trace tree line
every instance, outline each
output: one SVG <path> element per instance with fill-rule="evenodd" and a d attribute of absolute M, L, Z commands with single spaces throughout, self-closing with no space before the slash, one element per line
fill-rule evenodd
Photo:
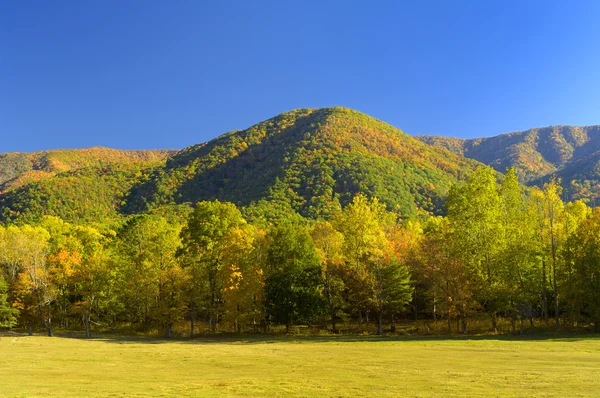
<path fill-rule="evenodd" d="M 403 220 L 376 199 L 358 195 L 344 209 L 338 208 L 323 220 L 278 219 L 262 225 L 247 222 L 235 204 L 216 201 L 201 201 L 182 219 L 150 214 L 134 215 L 115 227 L 70 224 L 56 217 L 44 217 L 37 223 L 0 226 L 0 327 L 44 328 L 51 337 L 54 328 L 84 330 L 87 337 L 93 328 L 115 329 L 125 324 L 143 330 L 158 328 L 171 337 L 174 325 L 187 320 L 193 337 L 196 323 L 203 322 L 213 331 L 266 331 L 272 325 L 318 324 L 337 332 L 339 323 L 350 320 L 362 323 L 376 322 L 378 333 L 384 333 L 384 323 L 393 326 L 398 319 L 409 316 L 447 322 L 448 331 L 467 333 L 470 319 L 487 318 L 494 329 L 500 317 L 510 318 L 513 331 L 552 318 L 556 328 L 591 324 L 600 332 L 600 212 L 581 201 L 564 203 L 558 181 L 552 181 L 542 188 L 524 189 L 511 168 L 499 182 L 498 174 L 488 167 L 481 167 L 465 182 L 453 187 L 448 194 L 445 216 Z"/>

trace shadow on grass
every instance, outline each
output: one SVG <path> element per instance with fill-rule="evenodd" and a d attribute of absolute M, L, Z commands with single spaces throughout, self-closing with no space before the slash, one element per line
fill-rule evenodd
<path fill-rule="evenodd" d="M 242 345 L 261 344 L 294 343 L 377 343 L 398 342 L 425 342 L 478 341 L 543 341 L 574 342 L 586 340 L 600 340 L 600 335 L 594 334 L 583 334 L 551 333 L 547 332 L 525 335 L 484 335 L 462 336 L 458 335 L 416 336 L 393 336 L 389 335 L 379 336 L 330 335 L 326 336 L 309 336 L 262 334 L 210 334 L 200 335 L 192 339 L 188 338 L 170 338 L 135 336 L 128 336 L 108 334 L 95 334 L 90 338 L 86 339 L 83 334 L 71 333 L 58 333 L 55 337 L 100 342 L 112 344 L 211 344 L 238 344 Z"/>

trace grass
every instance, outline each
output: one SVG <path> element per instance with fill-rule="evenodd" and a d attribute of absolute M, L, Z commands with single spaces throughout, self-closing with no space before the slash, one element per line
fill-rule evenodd
<path fill-rule="evenodd" d="M 32 336 L 2 336 L 0 340 L 0 397 L 120 397 L 173 396 L 184 397 L 207 396 L 337 396 L 341 397 L 374 396 L 378 397 L 517 396 L 561 397 L 597 396 L 600 389 L 600 340 L 592 337 L 570 338 L 531 337 L 523 338 L 491 337 L 449 338 L 305 337 L 203 337 L 192 340 L 165 340 L 153 338 L 121 338 L 107 337 L 88 340 L 77 338 Z"/>

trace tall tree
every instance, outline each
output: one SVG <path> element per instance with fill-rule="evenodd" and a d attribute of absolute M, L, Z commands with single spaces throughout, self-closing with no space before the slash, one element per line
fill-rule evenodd
<path fill-rule="evenodd" d="M 576 292 L 573 302 L 578 311 L 587 313 L 594 323 L 594 328 L 596 333 L 600 333 L 600 209 L 595 208 L 592 215 L 583 221 L 577 230 L 569 239 L 568 245 L 574 248 L 570 255 L 573 260 L 573 277 L 571 281 Z"/>
<path fill-rule="evenodd" d="M 547 315 L 547 292 L 546 290 L 548 275 L 546 271 L 546 264 L 550 263 L 550 281 L 553 295 L 555 326 L 560 329 L 560 316 L 558 282 L 559 269 L 560 265 L 559 251 L 561 250 L 566 238 L 565 231 L 565 213 L 564 204 L 561 198 L 562 189 L 560 185 L 559 181 L 553 180 L 549 183 L 544 185 L 543 191 L 535 187 L 532 195 L 536 208 L 539 235 L 538 240 L 540 246 L 539 250 L 542 262 L 544 296 L 544 309 Z"/>
<path fill-rule="evenodd" d="M 511 314 L 511 322 L 513 333 L 516 332 L 518 315 L 521 315 L 521 321 L 524 317 L 533 322 L 533 310 L 536 299 L 539 295 L 538 270 L 534 244 L 536 228 L 533 213 L 529 211 L 527 203 L 514 168 L 508 168 L 500 189 L 503 203 L 503 218 L 505 233 L 505 246 L 501 258 L 500 277 L 503 283 L 504 292 L 508 297 L 508 308 Z"/>
<path fill-rule="evenodd" d="M 310 323 L 320 314 L 325 302 L 320 292 L 321 284 L 321 268 L 314 244 L 306 227 L 286 224 L 270 229 L 268 236 L 269 245 L 266 262 L 265 279 L 265 302 L 268 315 L 277 323 L 286 325 L 286 332 L 290 331 L 290 326 L 299 323 Z"/>
<path fill-rule="evenodd" d="M 223 247 L 223 258 L 225 265 L 222 270 L 224 282 L 224 320 L 228 321 L 236 332 L 241 332 L 243 325 L 251 322 L 255 328 L 258 319 L 262 319 L 262 311 L 263 267 L 261 242 L 264 234 L 262 230 L 245 225 L 241 228 L 234 228 L 228 236 Z"/>
<path fill-rule="evenodd" d="M 225 281 L 223 271 L 225 264 L 224 257 L 226 246 L 232 232 L 238 228 L 242 228 L 247 224 L 239 210 L 232 203 L 222 203 L 216 200 L 199 202 L 188 218 L 187 224 L 181 231 L 182 245 L 179 255 L 186 266 L 195 268 L 194 274 L 203 276 L 208 286 L 208 297 L 209 321 L 212 331 L 216 331 L 224 301 L 223 297 Z"/>
<path fill-rule="evenodd" d="M 130 308 L 135 309 L 140 320 L 145 324 L 154 323 L 164 328 L 166 337 L 171 337 L 173 324 L 183 317 L 186 307 L 183 296 L 185 276 L 176 257 L 176 253 L 180 245 L 179 233 L 181 227 L 168 223 L 163 217 L 143 215 L 130 219 L 118 235 L 121 258 L 125 268 L 126 280 L 125 291 L 130 303 Z"/>
<path fill-rule="evenodd" d="M 321 264 L 321 273 L 325 296 L 327 301 L 332 329 L 334 333 L 338 332 L 336 325 L 336 320 L 339 311 L 343 304 L 343 300 L 342 293 L 345 287 L 343 280 L 343 256 L 342 252 L 344 240 L 343 236 L 340 232 L 336 231 L 332 224 L 326 221 L 317 221 L 311 229 L 311 236 L 315 244 Z"/>
<path fill-rule="evenodd" d="M 102 301 L 110 290 L 110 286 L 115 282 L 110 278 L 111 274 L 109 268 L 111 264 L 108 253 L 106 249 L 106 237 L 101 234 L 97 229 L 86 226 L 79 226 L 74 229 L 74 234 L 80 243 L 81 260 L 74 267 L 73 279 L 76 287 L 74 291 L 80 299 L 75 304 L 75 308 L 81 313 L 85 331 L 85 335 L 87 338 L 91 337 L 91 330 L 92 314 L 94 310 L 98 311 L 102 304 Z"/>
<path fill-rule="evenodd" d="M 383 247 L 387 245 L 387 241 L 383 225 L 388 223 L 393 225 L 393 221 L 385 210 L 385 206 L 376 199 L 369 201 L 364 195 L 357 195 L 349 205 L 342 212 L 338 214 L 334 221 L 335 228 L 344 235 L 343 253 L 346 266 L 345 282 L 349 292 L 349 300 L 357 311 L 360 323 L 363 323 L 363 312 L 367 315 L 372 303 L 373 293 L 372 275 L 373 267 L 373 260 L 382 253 Z"/>
<path fill-rule="evenodd" d="M 503 309 L 506 303 L 502 293 L 502 281 L 500 277 L 501 265 L 501 253 L 503 252 L 504 240 L 503 206 L 495 171 L 489 167 L 479 167 L 464 185 L 452 187 L 447 202 L 448 218 L 452 226 L 452 239 L 460 243 L 461 249 L 458 253 L 463 261 L 480 280 L 478 296 L 483 309 L 491 316 L 492 328 L 496 329 L 496 317 L 499 310 Z"/>
<path fill-rule="evenodd" d="M 19 251 L 19 260 L 23 271 L 20 286 L 21 295 L 20 299 L 23 303 L 28 302 L 33 303 L 42 325 L 49 336 L 53 336 L 52 321 L 52 314 L 51 305 L 55 298 L 55 291 L 52 283 L 47 260 L 49 235 L 47 231 L 40 227 L 34 227 L 27 225 L 20 228 L 20 232 L 17 239 Z"/>
<path fill-rule="evenodd" d="M 18 317 L 18 309 L 12 307 L 8 300 L 8 286 L 4 279 L 0 273 L 0 327 L 6 327 L 10 328 L 16 325 Z"/>

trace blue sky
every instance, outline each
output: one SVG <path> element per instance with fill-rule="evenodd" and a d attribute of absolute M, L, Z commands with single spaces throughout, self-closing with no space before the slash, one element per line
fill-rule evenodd
<path fill-rule="evenodd" d="M 147 1 L 18 1 L 0 2 L 0 152 L 101 145 L 119 148 L 179 148 L 205 141 L 232 129 L 242 129 L 284 111 L 302 107 L 346 106 L 369 114 L 413 134 L 436 134 L 469 138 L 556 124 L 600 125 L 600 6 L 598 2 L 508 1 L 301 1 Z"/>

